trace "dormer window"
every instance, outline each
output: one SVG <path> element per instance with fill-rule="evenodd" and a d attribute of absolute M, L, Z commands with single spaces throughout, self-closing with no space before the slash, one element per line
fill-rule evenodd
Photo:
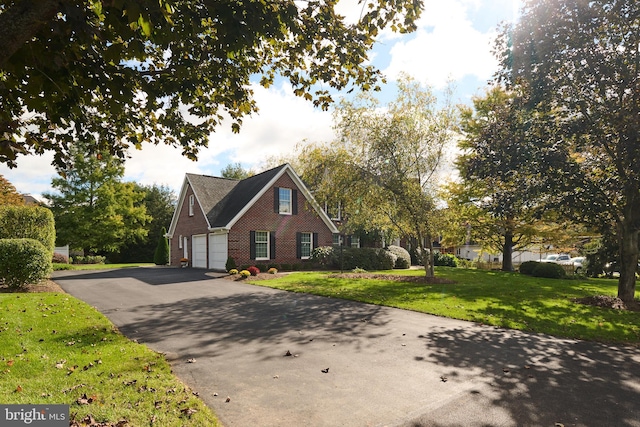
<path fill-rule="evenodd" d="M 292 212 L 292 204 L 291 189 L 287 188 L 279 188 L 279 214 L 286 214 L 290 215 Z"/>

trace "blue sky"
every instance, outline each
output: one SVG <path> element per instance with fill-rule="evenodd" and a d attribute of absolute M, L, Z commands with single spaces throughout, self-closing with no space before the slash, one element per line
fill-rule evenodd
<path fill-rule="evenodd" d="M 449 79 L 455 86 L 454 103 L 469 103 L 473 95 L 481 95 L 498 64 L 490 51 L 500 21 L 516 21 L 521 1 L 516 0 L 424 0 L 426 6 L 416 32 L 404 36 L 384 30 L 370 56 L 371 62 L 386 75 L 388 82 L 380 95 L 384 101 L 392 98 L 395 91 L 395 80 L 401 71 L 437 91 L 445 87 Z M 279 157 L 291 154 L 297 145 L 307 142 L 330 141 L 333 137 L 331 113 L 312 108 L 312 104 L 294 96 L 289 86 L 281 81 L 268 90 L 256 85 L 254 89 L 260 113 L 245 119 L 240 134 L 232 134 L 229 124 L 224 124 L 210 137 L 209 148 L 202 151 L 196 163 L 183 157 L 178 149 L 165 146 L 143 146 L 143 150 L 132 150 L 126 164 L 125 179 L 147 185 L 154 184 L 166 185 L 178 192 L 185 173 L 197 173 L 217 176 L 227 164 L 239 162 L 246 168 L 259 170 L 267 157 Z M 14 184 L 19 192 L 37 196 L 52 191 L 50 184 L 56 170 L 51 166 L 52 155 L 20 157 L 16 170 L 0 164 L 0 174 Z M 349 19 L 357 20 L 361 9 L 356 0 L 341 0 L 337 10 Z"/>

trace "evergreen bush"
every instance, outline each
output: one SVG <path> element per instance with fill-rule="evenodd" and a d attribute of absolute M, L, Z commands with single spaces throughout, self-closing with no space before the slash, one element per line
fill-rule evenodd
<path fill-rule="evenodd" d="M 230 272 L 233 269 L 237 269 L 237 266 L 235 261 L 233 257 L 229 256 L 225 264 L 225 267 L 226 271 Z"/>
<path fill-rule="evenodd" d="M 166 228 L 163 226 L 154 255 L 154 263 L 157 265 L 167 265 L 169 262 L 170 249 L 169 248 L 168 240 L 165 236 L 166 232 Z"/>
<path fill-rule="evenodd" d="M 522 275 L 523 274 L 531 276 L 532 275 L 534 270 L 540 263 L 536 261 L 524 261 L 526 262 L 521 263 L 519 267 L 519 271 Z"/>
<path fill-rule="evenodd" d="M 554 263 L 538 263 L 538 265 L 534 268 L 532 272 L 532 276 L 537 277 L 550 278 L 554 278 L 558 279 L 566 277 L 566 273 L 564 269 L 561 265 Z"/>
<path fill-rule="evenodd" d="M 436 266 L 440 266 L 457 267 L 457 258 L 452 254 L 443 254 L 439 252 L 435 252 L 434 255 L 434 265 Z"/>
<path fill-rule="evenodd" d="M 0 207 L 0 239 L 32 239 L 36 240 L 42 244 L 49 254 L 50 259 L 53 255 L 55 244 L 55 223 L 53 215 L 49 209 L 38 206 L 24 206 L 6 205 Z"/>
<path fill-rule="evenodd" d="M 23 287 L 29 284 L 35 284 L 48 277 L 52 270 L 51 253 L 37 239 L 0 239 L 0 279 L 10 288 L 18 288 Z"/>

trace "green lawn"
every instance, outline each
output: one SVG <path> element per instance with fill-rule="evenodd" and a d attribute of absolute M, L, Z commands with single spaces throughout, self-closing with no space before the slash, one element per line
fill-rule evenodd
<path fill-rule="evenodd" d="M 640 344 L 640 312 L 625 311 L 601 308 L 574 303 L 571 299 L 597 295 L 617 295 L 617 281 L 604 279 L 551 279 L 535 278 L 514 273 L 456 268 L 438 267 L 435 272 L 437 277 L 453 280 L 455 284 L 420 284 L 383 280 L 331 278 L 329 272 L 295 273 L 273 279 L 251 282 L 257 285 L 401 308 L 420 312 L 492 325 L 564 337 L 607 342 Z M 425 275 L 423 270 L 395 270 L 387 273 L 407 275 Z"/>
<path fill-rule="evenodd" d="M 130 341 L 120 334 L 106 318 L 88 305 L 68 295 L 59 293 L 0 293 L 0 395 L 4 404 L 70 404 L 70 417 L 80 422 L 90 415 L 98 423 L 102 422 L 113 425 L 125 419 L 128 426 L 176 426 L 189 425 L 216 426 L 220 425 L 215 416 L 192 391 L 175 377 L 163 356 L 142 345 Z"/>

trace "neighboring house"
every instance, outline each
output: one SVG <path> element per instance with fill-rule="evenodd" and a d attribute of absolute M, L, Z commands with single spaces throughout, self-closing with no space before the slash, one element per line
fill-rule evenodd
<path fill-rule="evenodd" d="M 224 270 L 228 257 L 232 257 L 238 266 L 260 264 L 296 264 L 308 259 L 314 247 L 332 245 L 337 229 L 332 221 L 314 199 L 310 192 L 288 163 L 242 180 L 236 180 L 193 174 L 186 174 L 171 224 L 167 233 L 170 243 L 170 265 L 180 265 L 182 258 L 187 258 L 191 267 Z"/>

